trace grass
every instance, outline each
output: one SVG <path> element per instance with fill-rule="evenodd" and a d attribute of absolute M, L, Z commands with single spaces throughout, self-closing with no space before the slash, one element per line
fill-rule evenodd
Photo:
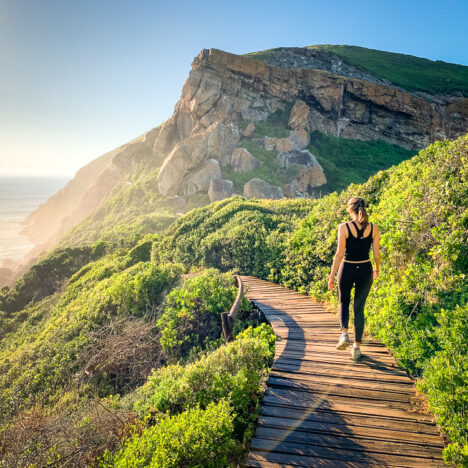
<path fill-rule="evenodd" d="M 317 193 L 324 194 L 342 190 L 352 183 L 363 183 L 372 175 L 379 171 L 390 167 L 410 158 L 418 152 L 404 149 L 398 146 L 389 144 L 381 140 L 373 141 L 350 140 L 327 135 L 315 130 L 311 135 L 311 142 L 307 149 L 315 156 L 323 168 L 327 179 L 327 184 L 316 188 Z"/>
<path fill-rule="evenodd" d="M 409 91 L 421 91 L 432 95 L 449 94 L 459 91 L 466 97 L 468 93 L 468 66 L 459 65 L 441 61 L 435 61 L 410 55 L 376 50 L 356 46 L 340 45 L 313 45 L 306 48 L 323 50 L 333 52 L 349 64 L 372 74 L 378 78 L 387 80 L 397 86 Z M 265 60 L 275 54 L 277 49 L 268 49 L 261 51 L 245 54 L 259 61 Z"/>
<path fill-rule="evenodd" d="M 243 188 L 246 183 L 253 178 L 260 178 L 273 185 L 280 186 L 291 180 L 296 175 L 296 170 L 292 167 L 287 170 L 280 169 L 275 160 L 278 150 L 266 150 L 249 140 L 243 140 L 239 145 L 247 150 L 256 158 L 263 162 L 262 166 L 252 171 L 241 173 L 236 172 L 229 166 L 221 166 L 222 178 L 233 181 L 236 192 L 243 193 Z"/>

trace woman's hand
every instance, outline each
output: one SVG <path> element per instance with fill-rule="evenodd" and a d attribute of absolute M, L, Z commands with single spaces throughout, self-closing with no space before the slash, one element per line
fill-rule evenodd
<path fill-rule="evenodd" d="M 378 276 L 378 271 L 377 269 L 373 269 L 373 279 L 375 280 Z"/>
<path fill-rule="evenodd" d="M 328 288 L 333 291 L 334 290 L 335 282 L 334 276 L 330 275 L 328 283 Z"/>

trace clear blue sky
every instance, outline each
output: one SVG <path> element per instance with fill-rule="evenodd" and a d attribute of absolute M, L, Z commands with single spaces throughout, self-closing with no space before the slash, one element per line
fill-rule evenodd
<path fill-rule="evenodd" d="M 403 53 L 468 65 L 467 29 L 468 1 L 418 1 L 412 0 L 334 1 L 206 1 L 30 0 L 0 0 L 0 172 L 15 171 L 73 174 L 78 168 L 100 155 L 158 125 L 171 115 L 191 67 L 192 59 L 204 48 L 217 48 L 238 54 L 282 46 L 304 46 L 316 44 L 347 44 Z"/>

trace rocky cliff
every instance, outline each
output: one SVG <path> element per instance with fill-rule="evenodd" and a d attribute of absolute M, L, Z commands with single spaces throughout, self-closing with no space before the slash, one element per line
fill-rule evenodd
<path fill-rule="evenodd" d="M 325 52 L 309 50 L 300 56 L 296 47 L 289 53 L 283 47 L 274 60 L 275 65 L 249 57 L 232 54 L 216 49 L 204 49 L 196 56 L 173 114 L 164 124 L 155 142 L 154 153 L 165 157 L 158 179 L 159 189 L 166 194 L 182 194 L 200 178 L 200 170 L 204 175 L 203 183 L 196 185 L 198 190 L 208 190 L 209 178 L 220 178 L 219 165 L 229 165 L 233 154 L 243 136 L 239 131 L 239 122 L 244 121 L 257 122 L 266 120 L 276 112 L 291 109 L 288 121 L 290 136 L 275 145 L 279 152 L 304 150 L 307 143 L 307 134 L 314 130 L 344 138 L 366 140 L 381 140 L 410 149 L 419 149 L 438 139 L 453 138 L 463 133 L 468 127 L 468 101 L 462 96 L 432 96 L 421 93 L 411 93 L 343 64 Z M 302 193 L 309 187 L 325 183 L 325 176 L 319 174 L 320 169 L 312 154 L 307 163 L 307 172 L 316 167 L 314 175 L 305 183 L 301 183 Z M 304 167 L 299 164 L 302 175 L 291 182 L 297 187 L 297 180 L 303 178 Z M 287 156 L 280 154 L 278 160 L 288 160 Z M 300 158 L 296 155 L 293 159 L 297 164 Z M 263 146 L 269 142 L 257 142 Z"/>

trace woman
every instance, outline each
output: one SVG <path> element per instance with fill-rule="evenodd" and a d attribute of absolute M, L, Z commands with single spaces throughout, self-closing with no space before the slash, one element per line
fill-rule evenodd
<path fill-rule="evenodd" d="M 378 228 L 374 223 L 369 223 L 364 200 L 358 197 L 352 197 L 348 202 L 348 212 L 352 219 L 351 223 L 341 223 L 338 229 L 338 244 L 328 283 L 329 289 L 334 290 L 335 274 L 338 269 L 339 315 L 342 333 L 336 348 L 345 349 L 350 343 L 348 332 L 349 310 L 351 290 L 355 284 L 354 311 L 355 340 L 351 355 L 356 361 L 362 357 L 360 347 L 364 326 L 364 306 L 374 279 L 378 276 L 380 265 L 380 237 Z M 373 247 L 375 267 L 373 270 L 369 254 L 371 243 Z"/>

